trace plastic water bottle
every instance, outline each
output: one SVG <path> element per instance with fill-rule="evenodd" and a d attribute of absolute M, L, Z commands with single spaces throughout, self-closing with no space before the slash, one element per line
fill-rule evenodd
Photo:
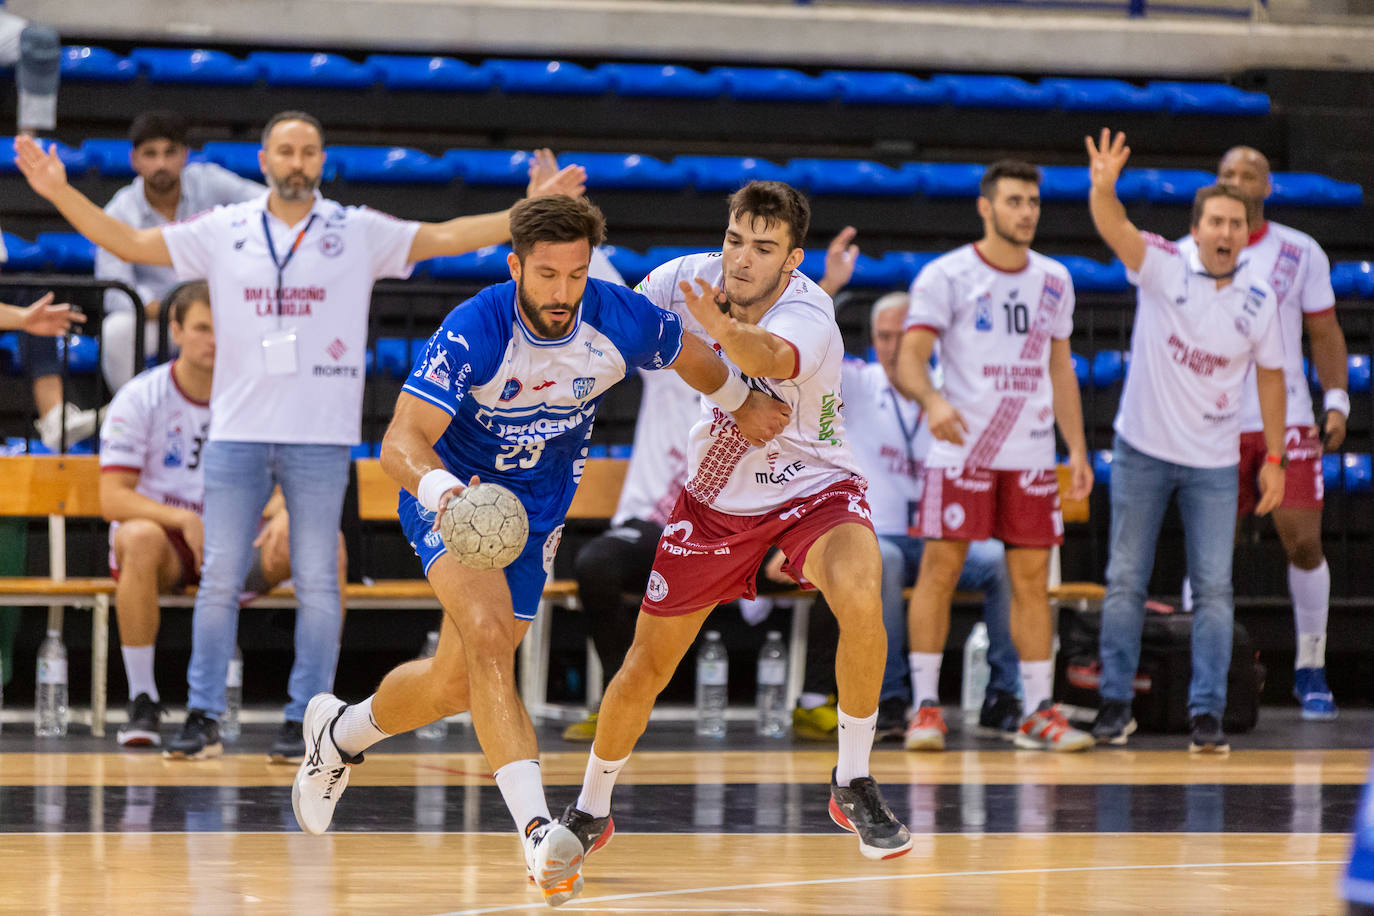
<path fill-rule="evenodd" d="M 240 715 L 242 701 L 243 659 L 239 648 L 236 644 L 227 669 L 225 696 L 225 710 L 219 721 L 220 737 L 226 741 L 236 741 L 241 734 Z"/>
<path fill-rule="evenodd" d="M 980 620 L 974 626 L 965 644 L 964 650 L 961 707 L 964 724 L 968 726 L 977 725 L 990 676 L 990 668 L 986 659 L 989 643 L 986 625 Z"/>
<path fill-rule="evenodd" d="M 769 631 L 759 654 L 757 666 L 756 718 L 756 728 L 759 735 L 767 737 L 786 737 L 790 714 L 785 707 L 785 695 L 787 675 L 787 656 L 781 633 L 777 631 Z"/>
<path fill-rule="evenodd" d="M 50 628 L 40 647 L 37 662 L 37 706 L 35 722 L 35 735 L 42 737 L 58 737 L 66 735 L 69 721 L 68 696 L 67 654 L 59 631 Z"/>
<path fill-rule="evenodd" d="M 436 740 L 446 738 L 448 731 L 448 723 L 446 719 L 441 718 L 416 730 L 417 738 Z M 432 658 L 437 654 L 439 631 L 430 631 L 427 635 L 426 645 L 419 658 Z"/>
<path fill-rule="evenodd" d="M 696 700 L 697 721 L 695 730 L 697 735 L 709 737 L 725 737 L 725 714 L 728 698 L 728 657 L 719 632 L 713 630 L 706 632 L 697 656 Z"/>

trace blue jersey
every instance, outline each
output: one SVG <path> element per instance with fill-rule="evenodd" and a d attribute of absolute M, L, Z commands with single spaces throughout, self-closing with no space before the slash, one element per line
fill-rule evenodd
<path fill-rule="evenodd" d="M 525 505 L 532 534 L 551 531 L 562 523 L 580 477 L 597 407 L 605 391 L 638 368 L 660 369 L 675 361 L 682 348 L 682 325 L 677 315 L 654 306 L 647 298 L 615 284 L 589 278 L 573 329 L 556 341 L 535 336 L 517 314 L 515 282 L 489 287 L 450 311 L 417 360 L 402 390 L 444 410 L 454 419 L 434 447 L 446 468 L 465 483 L 474 475 L 510 488 Z"/>

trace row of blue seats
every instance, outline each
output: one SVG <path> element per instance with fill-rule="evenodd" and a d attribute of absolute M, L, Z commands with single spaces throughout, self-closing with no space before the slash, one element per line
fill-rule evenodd
<path fill-rule="evenodd" d="M 648 155 L 598 152 L 567 152 L 561 159 L 585 166 L 591 189 L 730 192 L 751 180 L 780 180 L 816 195 L 976 197 L 985 168 L 983 164 L 907 162 L 895 167 L 867 160 L 797 158 L 782 164 L 752 157 L 680 155 L 668 162 Z M 399 184 L 447 184 L 456 180 L 472 186 L 525 186 L 531 156 L 526 151 L 452 149 L 437 157 L 411 148 L 375 146 L 330 146 L 323 180 Z M 1215 174 L 1199 169 L 1126 169 L 1117 185 L 1121 200 L 1161 203 L 1190 203 L 1199 188 L 1215 183 Z M 1316 174 L 1275 172 L 1270 204 L 1351 207 L 1362 204 L 1362 186 Z M 58 152 L 71 176 L 96 172 L 111 179 L 133 177 L 127 139 L 88 139 L 78 148 L 57 144 Z M 191 157 L 219 164 L 246 177 L 261 179 L 258 143 L 211 141 Z M 1087 166 L 1043 166 L 1041 194 L 1046 201 L 1086 201 L 1091 186 Z M 17 174 L 17 166 L 0 155 L 0 174 Z"/>
<path fill-rule="evenodd" d="M 1374 489 L 1374 459 L 1367 453 L 1331 453 L 1322 455 L 1322 468 L 1324 488 L 1329 492 L 1344 491 L 1350 493 L 1367 493 Z M 1109 450 L 1101 450 L 1093 454 L 1095 482 L 1106 487 L 1110 486 L 1113 453 Z"/>
<path fill-rule="evenodd" d="M 137 48 L 125 56 L 101 47 L 70 46 L 63 49 L 63 79 L 126 83 L 142 76 L 152 82 L 194 85 L 300 87 L 366 89 L 380 85 L 390 90 L 482 93 L 494 89 L 509 93 L 596 96 L 609 93 L 638 98 L 715 99 L 725 97 L 743 101 L 824 103 L 834 101 L 855 105 L 939 106 L 1043 110 L 1165 112 L 1174 114 L 1265 115 L 1271 110 L 1269 96 L 1220 83 L 1156 81 L 1140 86 L 1113 78 L 1047 78 L 1034 83 L 1014 76 L 941 74 L 923 78 L 900 72 L 828 70 L 816 75 L 780 67 L 717 67 L 702 71 L 673 64 L 607 63 L 590 68 L 566 61 L 490 59 L 474 65 L 454 58 L 377 54 L 358 62 L 338 54 L 289 51 L 255 51 L 242 59 L 221 50 Z"/>
<path fill-rule="evenodd" d="M 93 270 L 95 247 L 79 233 L 40 233 L 32 243 L 7 233 L 3 237 L 9 256 L 8 271 L 51 271 L 63 273 L 89 273 Z M 442 280 L 460 280 L 491 283 L 508 279 L 507 246 L 493 246 L 466 254 L 418 262 L 414 276 Z M 882 289 L 908 286 L 923 267 L 940 254 L 933 252 L 888 252 L 878 257 L 860 253 L 851 284 L 856 287 Z M 1105 264 L 1083 256 L 1059 255 L 1055 258 L 1069 270 L 1077 292 L 1123 292 L 1130 289 L 1124 266 L 1117 259 Z M 642 253 L 621 247 L 605 246 L 612 263 L 630 283 L 636 283 L 654 267 L 681 256 L 701 251 L 699 247 L 655 246 Z M 1374 266 L 1369 261 L 1336 263 L 1331 269 L 1331 281 L 1337 298 L 1374 298 Z M 816 279 L 824 275 L 825 250 L 809 249 L 801 266 L 802 272 Z"/>

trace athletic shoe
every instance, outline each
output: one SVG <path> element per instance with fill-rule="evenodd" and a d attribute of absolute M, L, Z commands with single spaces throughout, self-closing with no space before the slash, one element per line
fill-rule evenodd
<path fill-rule="evenodd" d="M 1130 702 L 1105 699 L 1104 697 L 1090 732 L 1096 742 L 1122 746 L 1126 744 L 1128 736 L 1135 732 L 1137 724 L 1133 717 Z"/>
<path fill-rule="evenodd" d="M 303 725 L 305 756 L 295 776 L 292 787 L 292 805 L 298 824 L 304 832 L 315 835 L 323 834 L 329 827 L 335 807 L 348 782 L 350 766 L 363 762 L 363 754 L 348 757 L 339 750 L 332 736 L 332 728 L 347 705 L 331 694 L 321 693 L 312 698 L 307 708 Z"/>
<path fill-rule="evenodd" d="M 1324 667 L 1311 667 L 1295 669 L 1295 679 L 1294 694 L 1301 704 L 1301 715 L 1304 720 L 1325 721 L 1336 719 L 1338 715 L 1333 696 L 1326 682 Z"/>
<path fill-rule="evenodd" d="M 887 740 L 902 740 L 906 726 L 908 703 L 904 697 L 896 696 L 880 700 L 877 712 L 875 743 Z"/>
<path fill-rule="evenodd" d="M 838 727 L 838 717 L 836 701 L 833 696 L 828 698 L 827 703 L 808 709 L 798 706 L 793 709 L 793 734 L 796 738 L 813 741 L 832 742 L 837 741 Z"/>
<path fill-rule="evenodd" d="M 584 720 L 568 725 L 562 733 L 563 740 L 574 742 L 590 742 L 594 740 L 598 715 L 598 712 L 590 712 Z"/>
<path fill-rule="evenodd" d="M 571 830 L 582 844 L 585 857 L 607 845 L 614 833 L 614 823 L 610 815 L 603 817 L 594 817 L 569 804 L 559 819 L 559 823 Z"/>
<path fill-rule="evenodd" d="M 69 448 L 75 443 L 94 436 L 99 426 L 100 417 L 97 411 L 92 409 L 82 409 L 69 402 L 66 406 L 65 414 L 66 444 Z M 55 405 L 35 421 L 34 425 L 43 444 L 54 452 L 58 451 L 63 439 L 63 405 Z"/>
<path fill-rule="evenodd" d="M 584 855 L 582 842 L 572 831 L 562 824 L 538 817 L 531 820 L 525 829 L 524 849 L 527 870 L 549 906 L 559 906 L 573 899 L 582 891 L 583 883 L 580 868 Z"/>
<path fill-rule="evenodd" d="M 1016 733 L 1013 740 L 1018 748 L 1067 752 L 1087 750 L 1094 744 L 1093 735 L 1070 727 L 1058 706 L 1050 700 L 1044 700 L 1036 711 L 1026 718 Z"/>
<path fill-rule="evenodd" d="M 306 747 L 303 735 L 303 723 L 299 721 L 285 720 L 280 729 L 268 752 L 269 762 L 281 764 L 299 764 L 305 759 Z"/>
<path fill-rule="evenodd" d="M 834 823 L 858 836 L 862 855 L 872 859 L 891 859 L 907 853 L 912 847 L 911 835 L 907 828 L 898 821 L 886 804 L 876 783 L 870 776 L 856 778 L 847 786 L 839 786 L 835 780 L 835 770 L 831 772 L 829 814 Z"/>
<path fill-rule="evenodd" d="M 217 721 L 209 717 L 203 709 L 190 709 L 179 733 L 168 745 L 162 755 L 169 759 L 191 759 L 196 760 L 213 758 L 221 755 L 223 750 Z"/>
<path fill-rule="evenodd" d="M 1020 728 L 1022 720 L 1022 702 L 1016 695 L 996 690 L 988 690 L 981 708 L 978 723 L 973 732 L 980 737 L 999 738 L 1009 741 L 1014 740 Z"/>
<path fill-rule="evenodd" d="M 1206 752 L 1222 754 L 1229 753 L 1230 747 L 1218 717 L 1208 713 L 1195 715 L 1190 718 L 1191 737 L 1189 751 L 1193 753 Z"/>
<path fill-rule="evenodd" d="M 904 738 L 904 746 L 906 750 L 917 751 L 943 751 L 945 747 L 945 736 L 948 730 L 944 720 L 941 708 L 936 701 L 927 699 L 922 701 L 910 719 Z"/>
<path fill-rule="evenodd" d="M 117 741 L 119 745 L 128 747 L 143 746 L 161 746 L 161 740 L 159 730 L 163 707 L 152 699 L 147 693 L 140 693 L 128 703 L 128 723 L 117 730 Z"/>

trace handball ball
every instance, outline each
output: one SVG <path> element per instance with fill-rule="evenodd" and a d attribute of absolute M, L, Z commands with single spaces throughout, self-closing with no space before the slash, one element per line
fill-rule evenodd
<path fill-rule="evenodd" d="M 512 491 L 496 483 L 480 482 L 475 486 L 468 487 L 450 501 L 440 520 L 440 533 L 447 550 L 459 563 L 474 569 L 498 569 L 508 566 L 521 554 L 528 537 L 528 520 L 524 507 Z"/>

